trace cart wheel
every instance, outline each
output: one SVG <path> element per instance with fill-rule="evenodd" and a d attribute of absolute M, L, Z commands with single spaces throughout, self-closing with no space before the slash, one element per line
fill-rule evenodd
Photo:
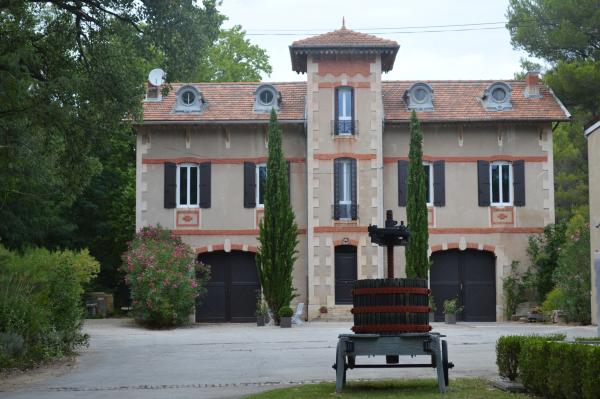
<path fill-rule="evenodd" d="M 353 369 L 355 366 L 355 356 L 351 355 L 350 354 L 347 358 L 348 367 L 349 369 Z"/>
<path fill-rule="evenodd" d="M 336 354 L 336 364 L 334 365 L 336 370 L 336 392 L 341 393 L 345 385 L 346 381 L 346 371 L 347 367 L 346 358 L 343 351 L 341 342 L 338 342 Z"/>
<path fill-rule="evenodd" d="M 447 343 L 444 339 L 442 342 L 442 361 L 445 384 L 447 387 L 449 384 L 449 367 L 448 356 Z"/>

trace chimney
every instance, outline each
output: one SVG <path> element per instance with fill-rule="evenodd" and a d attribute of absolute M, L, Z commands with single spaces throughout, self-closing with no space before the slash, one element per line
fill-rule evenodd
<path fill-rule="evenodd" d="M 528 98 L 541 98 L 540 90 L 539 71 L 528 71 L 525 77 L 525 81 L 526 85 L 524 92 L 524 96 Z"/>
<path fill-rule="evenodd" d="M 149 73 L 147 86 L 146 97 L 146 101 L 161 101 L 162 97 L 161 92 L 161 87 L 165 81 L 166 73 L 162 69 L 156 68 Z"/>
<path fill-rule="evenodd" d="M 160 86 L 155 86 L 149 83 L 148 82 L 147 87 L 146 100 L 152 101 L 156 101 L 160 100 Z"/>

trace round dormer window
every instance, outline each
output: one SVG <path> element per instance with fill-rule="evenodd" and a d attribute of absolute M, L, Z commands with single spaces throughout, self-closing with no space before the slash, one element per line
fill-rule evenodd
<path fill-rule="evenodd" d="M 259 92 L 259 100 L 262 105 L 270 105 L 273 103 L 274 97 L 274 93 L 270 90 L 266 88 Z"/>
<path fill-rule="evenodd" d="M 187 90 L 181 94 L 181 99 L 184 105 L 189 106 L 193 104 L 196 98 L 196 97 L 195 93 L 191 90 Z"/>
<path fill-rule="evenodd" d="M 416 102 L 421 103 L 423 103 L 428 99 L 429 95 L 428 91 L 426 89 L 422 87 L 418 87 L 414 92 L 414 97 Z"/>
<path fill-rule="evenodd" d="M 502 87 L 497 87 L 493 89 L 492 94 L 492 98 L 497 102 L 504 102 L 507 96 L 506 90 Z"/>

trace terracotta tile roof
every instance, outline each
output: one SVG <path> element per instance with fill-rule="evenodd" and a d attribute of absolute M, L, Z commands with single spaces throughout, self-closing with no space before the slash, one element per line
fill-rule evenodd
<path fill-rule="evenodd" d="M 396 41 L 380 38 L 379 37 L 355 31 L 342 27 L 341 29 L 295 41 L 292 43 L 291 47 L 361 47 L 398 47 L 398 43 Z"/>
<path fill-rule="evenodd" d="M 307 66 L 307 54 L 318 54 L 331 55 L 332 53 L 351 54 L 380 54 L 382 58 L 382 71 L 386 72 L 392 69 L 399 47 L 398 43 L 394 41 L 355 31 L 348 29 L 343 26 L 341 29 L 295 41 L 289 46 L 292 63 L 292 69 L 297 72 L 302 73 L 306 72 Z"/>
<path fill-rule="evenodd" d="M 206 104 L 205 108 L 199 113 L 190 113 L 174 112 L 176 94 L 179 88 L 187 84 L 174 83 L 167 96 L 160 101 L 154 102 L 145 101 L 143 105 L 144 115 L 143 122 L 158 122 L 162 121 L 171 122 L 184 121 L 188 122 L 199 121 L 269 121 L 269 113 L 253 111 L 254 99 L 254 92 L 263 83 L 259 82 L 243 83 L 193 83 L 189 84 L 200 91 Z M 305 121 L 305 108 L 306 82 L 287 82 L 285 83 L 271 83 L 281 94 L 281 103 L 277 118 L 282 121 Z"/>
<path fill-rule="evenodd" d="M 417 113 L 419 120 L 423 122 L 497 121 L 541 120 L 548 121 L 564 121 L 570 118 L 560 102 L 550 91 L 547 87 L 540 85 L 541 98 L 527 98 L 523 94 L 526 85 L 524 81 L 509 80 L 504 82 L 510 85 L 512 89 L 511 103 L 513 109 L 500 111 L 486 111 L 480 102 L 484 91 L 488 86 L 497 81 L 487 80 L 474 80 L 472 81 L 424 81 L 433 88 L 433 111 L 423 111 Z M 382 81 L 382 87 L 385 121 L 409 121 L 411 113 L 403 99 L 403 93 L 417 81 Z"/>
<path fill-rule="evenodd" d="M 512 109 L 501 111 L 486 111 L 479 101 L 486 87 L 496 81 L 478 81 L 426 81 L 433 89 L 433 100 L 434 110 L 418 112 L 419 119 L 423 122 L 513 121 L 564 121 L 569 119 L 561 104 L 545 86 L 540 87 L 541 98 L 526 98 L 523 94 L 525 87 L 525 81 L 504 81 L 512 87 Z M 201 92 L 208 106 L 200 113 L 185 113 L 173 112 L 176 91 L 184 84 L 173 84 L 170 93 L 159 102 L 144 102 L 144 123 L 173 122 L 247 122 L 268 121 L 269 113 L 258 113 L 253 111 L 254 98 L 253 93 L 261 83 L 197 83 L 192 85 Z M 283 95 L 278 116 L 279 120 L 304 122 L 305 116 L 306 82 L 270 83 Z M 382 86 L 385 122 L 407 122 L 410 118 L 410 113 L 403 99 L 403 94 L 415 81 L 383 81 Z"/>

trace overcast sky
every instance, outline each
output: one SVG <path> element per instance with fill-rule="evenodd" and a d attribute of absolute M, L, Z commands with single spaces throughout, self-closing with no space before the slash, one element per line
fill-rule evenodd
<path fill-rule="evenodd" d="M 347 28 L 398 41 L 400 48 L 393 70 L 382 77 L 387 80 L 400 79 L 422 80 L 437 79 L 511 79 L 514 73 L 520 70 L 519 58 L 527 55 L 512 48 L 508 31 L 500 24 L 486 24 L 505 21 L 508 0 L 423 0 L 416 1 L 395 0 L 223 0 L 220 9 L 229 19 L 224 26 L 242 25 L 251 41 L 267 50 L 273 70 L 270 77 L 264 76 L 263 80 L 274 81 L 306 80 L 306 75 L 299 75 L 292 71 L 288 47 L 293 41 L 310 35 L 339 29 L 345 16 Z M 485 24 L 465 26 L 421 28 L 425 26 L 462 25 L 467 24 Z M 424 30 L 443 30 L 446 32 L 421 32 Z M 475 30 L 449 32 L 458 29 L 479 29 Z M 397 33 L 399 31 L 420 33 Z"/>

